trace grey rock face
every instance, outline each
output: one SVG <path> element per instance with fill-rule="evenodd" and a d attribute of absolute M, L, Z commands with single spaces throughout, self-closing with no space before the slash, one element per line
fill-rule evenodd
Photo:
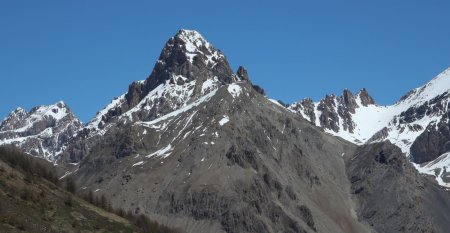
<path fill-rule="evenodd" d="M 389 129 L 386 127 L 385 127 L 379 131 L 372 136 L 367 142 L 369 144 L 375 142 L 383 141 L 388 137 Z"/>
<path fill-rule="evenodd" d="M 421 135 L 419 135 L 412 145 L 411 148 L 411 160 L 416 163 L 422 163 L 431 161 L 437 158 L 441 155 L 445 153 L 450 151 L 450 133 L 448 119 L 446 115 L 437 123 L 432 123 L 425 129 Z"/>
<path fill-rule="evenodd" d="M 449 108 L 450 93 L 446 92 L 418 106 L 414 106 L 407 109 L 406 111 L 401 113 L 398 121 L 401 123 L 411 123 L 422 120 L 426 117 L 439 117 L 439 119 L 431 122 L 426 126 L 425 130 L 422 128 L 412 129 L 423 132 L 413 141 L 410 149 L 411 153 L 411 160 L 416 163 L 423 163 L 432 161 L 444 153 L 450 151 L 450 139 L 449 120 L 448 120 L 450 111 Z"/>
<path fill-rule="evenodd" d="M 355 113 L 355 108 L 359 107 L 358 106 L 352 93 L 347 89 L 346 88 L 343 92 L 343 94 L 340 100 L 341 105 L 344 109 L 344 106 L 346 110 L 351 113 Z"/>
<path fill-rule="evenodd" d="M 418 106 L 413 106 L 409 108 L 405 111 L 400 114 L 398 121 L 401 123 L 411 123 L 415 121 L 423 119 L 425 116 L 436 115 L 441 116 L 447 113 L 448 106 L 447 102 L 450 97 L 450 93 L 444 93 Z"/>
<path fill-rule="evenodd" d="M 315 107 L 314 103 L 311 98 L 306 98 L 299 102 L 293 104 L 289 106 L 289 110 L 290 109 L 295 112 L 303 112 L 303 113 L 306 117 L 307 120 L 314 123 L 316 122 Z"/>
<path fill-rule="evenodd" d="M 402 153 L 400 149 L 388 142 L 360 146 L 354 155 L 346 157 L 347 171 L 348 176 L 352 184 L 351 189 L 358 203 L 358 218 L 368 222 L 378 232 L 449 232 L 448 220 L 450 222 L 450 196 L 448 192 L 441 188 L 430 179 L 419 174 Z"/>
<path fill-rule="evenodd" d="M 57 158 L 69 144 L 71 140 L 82 126 L 81 123 L 66 105 L 62 101 L 53 105 L 36 107 L 27 112 L 20 107 L 8 115 L 0 125 L 0 145 L 14 145 L 27 153 L 53 161 Z"/>
<path fill-rule="evenodd" d="M 363 106 L 375 105 L 376 103 L 372 97 L 369 94 L 366 88 L 363 88 L 362 90 L 358 92 L 357 97 L 358 95 L 360 99 Z"/>
<path fill-rule="evenodd" d="M 250 79 L 247 71 L 244 67 L 240 66 L 239 67 L 236 74 L 237 74 L 237 75 L 240 79 L 245 81 L 250 82 Z"/>
<path fill-rule="evenodd" d="M 320 125 L 325 128 L 333 130 L 334 132 L 338 132 L 339 130 L 339 116 L 337 111 L 336 97 L 333 95 L 328 95 L 323 99 L 321 100 L 317 107 L 317 108 L 321 113 L 320 118 L 319 116 Z"/>
<path fill-rule="evenodd" d="M 252 83 L 249 76 L 247 71 L 244 67 L 240 66 L 239 67 L 236 73 L 237 77 L 241 80 L 245 82 L 251 83 L 254 90 L 262 95 L 266 95 L 265 92 L 265 90 L 261 87 L 257 85 L 252 84 Z"/>
<path fill-rule="evenodd" d="M 369 227 L 359 221 L 352 213 L 353 204 L 349 195 L 350 184 L 346 176 L 344 163 L 341 154 L 351 154 L 355 149 L 354 145 L 325 134 L 318 129 L 284 108 L 272 103 L 253 89 L 249 82 L 222 86 L 203 101 L 161 120 L 146 122 L 134 122 L 109 129 L 96 144 L 90 146 L 89 154 L 80 163 L 74 177 L 89 190 L 99 189 L 98 194 L 105 194 L 116 206 L 138 213 L 144 213 L 164 223 L 182 228 L 189 232 L 370 232 Z"/>

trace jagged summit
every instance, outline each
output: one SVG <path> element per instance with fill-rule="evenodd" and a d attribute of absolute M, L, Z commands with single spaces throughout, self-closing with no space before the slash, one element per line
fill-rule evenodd
<path fill-rule="evenodd" d="M 414 163 L 424 165 L 422 166 L 417 165 L 420 172 L 435 176 L 440 185 L 450 187 L 450 176 L 446 170 L 450 165 L 448 161 L 450 149 L 448 145 L 450 138 L 449 134 L 450 122 L 449 118 L 450 96 L 450 67 L 424 85 L 414 89 L 404 96 L 395 104 L 387 106 L 378 106 L 365 88 L 353 95 L 349 90 L 345 90 L 340 98 L 330 94 L 315 104 L 309 98 L 291 105 L 287 108 L 299 114 L 314 124 L 321 127 L 329 133 L 358 144 L 366 144 L 384 141 L 389 141 L 399 147 Z"/>
<path fill-rule="evenodd" d="M 201 34 L 198 31 L 194 30 L 184 29 L 180 29 L 175 36 L 185 40 L 186 41 L 190 41 L 192 42 L 198 40 L 205 40 Z"/>
<path fill-rule="evenodd" d="M 288 107 L 291 111 L 298 112 L 306 119 L 321 126 L 337 132 L 339 127 L 339 118 L 349 118 L 349 114 L 355 114 L 356 109 L 370 105 L 375 105 L 375 102 L 366 89 L 364 88 L 354 94 L 348 89 L 343 89 L 342 95 L 338 96 L 334 94 L 328 94 L 318 102 L 315 103 L 311 98 L 305 98 L 299 102 L 295 102 Z M 353 131 L 353 128 L 351 124 L 347 125 L 346 124 L 344 119 L 342 123 L 347 126 L 344 126 L 345 130 Z M 336 123 L 329 122 L 331 121 L 336 121 Z"/>
<path fill-rule="evenodd" d="M 217 50 L 213 48 L 211 44 L 198 32 L 194 30 L 190 30 L 182 29 L 178 31 L 178 33 L 173 37 L 180 40 L 184 42 L 184 48 L 187 52 L 192 54 L 192 56 L 189 56 L 189 61 L 193 62 L 193 56 L 194 56 L 198 53 L 203 53 L 203 52 L 206 48 L 210 54 Z"/>
<path fill-rule="evenodd" d="M 219 80 L 230 83 L 229 79 L 233 73 L 223 53 L 212 45 L 197 32 L 192 30 L 182 30 L 168 40 L 163 49 L 152 73 L 148 79 L 148 82 L 152 82 L 154 78 L 157 83 L 171 78 L 170 75 L 181 75 L 189 79 L 198 78 L 198 74 L 205 72 L 210 72 L 219 77 Z"/>
<path fill-rule="evenodd" d="M 100 111 L 94 119 L 88 124 L 88 128 L 95 130 L 102 129 L 111 122 L 124 121 L 146 121 L 154 119 L 180 108 L 211 92 L 224 85 L 239 81 L 246 81 L 250 82 L 247 72 L 241 67 L 238 71 L 238 75 L 234 74 L 224 54 L 205 39 L 198 31 L 181 29 L 166 42 L 157 61 L 150 75 L 145 80 L 133 82 L 129 87 L 127 92 L 114 100 L 104 109 Z M 260 88 L 260 93 L 265 92 Z"/>
<path fill-rule="evenodd" d="M 17 108 L 7 115 L 3 120 L 0 125 L 0 130 L 11 130 L 13 129 L 11 125 L 14 125 L 18 123 L 11 123 L 14 121 L 20 121 L 24 118 L 27 113 L 23 108 L 19 107 L 17 107 Z"/>
<path fill-rule="evenodd" d="M 358 91 L 356 95 L 358 100 L 359 99 L 362 105 L 366 107 L 366 106 L 371 105 L 376 105 L 376 103 L 374 99 L 370 96 L 367 89 L 365 88 L 364 88 L 359 91 Z"/>
<path fill-rule="evenodd" d="M 18 130 L 18 129 L 28 125 L 33 124 L 43 118 L 52 118 L 56 120 L 59 120 L 63 118 L 68 114 L 73 115 L 73 114 L 63 101 L 60 101 L 56 103 L 51 105 L 43 105 L 34 107 L 28 112 L 20 106 L 14 110 L 1 122 L 0 127 L 0 131 L 11 130 Z"/>
<path fill-rule="evenodd" d="M 0 145 L 13 145 L 28 153 L 35 155 L 39 155 L 49 160 L 54 160 L 57 155 L 59 155 L 82 126 L 81 122 L 73 113 L 70 109 L 62 100 L 52 105 L 45 105 L 34 107 L 28 112 L 19 107 L 10 113 L 0 124 Z"/>

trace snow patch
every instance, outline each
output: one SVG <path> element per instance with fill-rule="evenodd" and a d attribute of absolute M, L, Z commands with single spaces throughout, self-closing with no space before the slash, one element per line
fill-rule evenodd
<path fill-rule="evenodd" d="M 202 94 L 205 94 L 215 89 L 217 89 L 218 85 L 218 78 L 216 76 L 212 79 L 207 79 L 202 85 Z"/>
<path fill-rule="evenodd" d="M 238 96 L 242 93 L 242 89 L 238 84 L 232 83 L 234 84 L 229 84 L 227 89 L 229 93 L 234 97 L 232 98 L 240 97 Z"/>
<path fill-rule="evenodd" d="M 450 178 L 450 152 L 448 152 L 443 154 L 436 159 L 432 161 L 422 165 L 416 164 L 414 164 L 415 168 L 421 173 L 430 175 L 434 176 L 439 185 L 449 188 L 450 188 L 450 183 L 448 183 L 444 182 L 444 176 L 448 181 Z"/>
<path fill-rule="evenodd" d="M 268 98 L 268 100 L 277 105 L 284 108 L 284 106 L 280 104 L 277 100 Z"/>
<path fill-rule="evenodd" d="M 220 125 L 222 126 L 230 121 L 230 120 L 228 116 L 224 116 L 219 122 Z"/>
<path fill-rule="evenodd" d="M 145 162 L 143 161 L 139 161 L 141 162 L 138 162 L 132 165 L 132 167 L 137 166 L 143 165 Z"/>
<path fill-rule="evenodd" d="M 148 122 L 139 122 L 136 124 L 141 124 L 141 125 L 149 127 L 167 119 L 174 117 L 191 109 L 203 103 L 208 101 L 216 94 L 217 90 L 215 90 L 203 96 L 197 100 L 190 104 L 184 107 L 167 114 L 156 119 Z"/>
<path fill-rule="evenodd" d="M 171 145 L 169 143 L 169 145 L 154 152 L 146 156 L 148 158 L 150 158 L 154 156 L 158 157 L 162 156 L 160 157 L 166 158 L 170 155 L 173 149 Z"/>

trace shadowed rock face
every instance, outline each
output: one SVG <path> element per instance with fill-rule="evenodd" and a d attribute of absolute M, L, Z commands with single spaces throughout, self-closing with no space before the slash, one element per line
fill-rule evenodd
<path fill-rule="evenodd" d="M 400 121 L 408 122 L 420 120 L 427 116 L 442 116 L 438 120 L 429 124 L 423 132 L 419 135 L 411 146 L 411 160 L 416 163 L 423 163 L 432 161 L 446 152 L 450 152 L 450 133 L 449 126 L 450 128 L 449 117 L 449 93 L 445 93 L 436 97 L 422 105 L 417 107 L 411 107 L 401 115 Z"/>
<path fill-rule="evenodd" d="M 375 105 L 376 103 L 372 97 L 369 94 L 367 90 L 368 89 L 363 88 L 358 94 L 360 99 L 363 106 Z"/>
<path fill-rule="evenodd" d="M 437 123 L 430 124 L 424 131 L 414 142 L 411 147 L 411 160 L 416 163 L 422 163 L 432 161 L 437 158 L 441 155 L 445 153 L 450 151 L 450 133 L 447 115 Z"/>
<path fill-rule="evenodd" d="M 399 148 L 387 142 L 383 142 L 359 147 L 355 154 L 350 156 L 346 157 L 347 170 L 347 174 L 351 182 L 351 191 L 357 200 L 358 206 L 358 217 L 362 220 L 367 221 L 373 228 L 379 232 L 448 232 L 449 228 L 448 223 L 450 220 L 450 196 L 448 192 L 441 188 L 430 179 L 420 175 L 404 156 Z"/>
<path fill-rule="evenodd" d="M 344 107 L 351 113 L 355 113 L 355 108 L 359 107 L 358 106 L 352 93 L 347 89 L 345 89 L 343 93 L 342 97 L 340 100 L 340 101 L 342 105 L 340 105 Z"/>

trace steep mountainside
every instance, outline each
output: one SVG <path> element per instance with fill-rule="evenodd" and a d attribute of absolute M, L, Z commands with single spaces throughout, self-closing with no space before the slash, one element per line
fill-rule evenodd
<path fill-rule="evenodd" d="M 94 190 L 112 200 L 114 205 L 137 213 L 143 213 L 167 224 L 185 229 L 189 232 L 375 232 L 380 229 L 396 232 L 406 232 L 393 224 L 382 227 L 383 223 L 366 217 L 364 206 L 359 206 L 358 197 L 351 191 L 354 187 L 347 175 L 344 158 L 353 157 L 359 148 L 353 144 L 327 134 L 279 104 L 275 104 L 264 96 L 262 89 L 252 85 L 245 69 L 240 68 L 235 75 L 226 68 L 212 74 L 210 70 L 216 66 L 206 67 L 204 71 L 188 79 L 180 70 L 197 70 L 198 64 L 208 64 L 209 59 L 198 52 L 191 58 L 192 50 L 182 38 L 179 45 L 171 45 L 188 33 L 194 35 L 204 44 L 211 46 L 196 32 L 182 30 L 167 43 L 150 77 L 140 84 L 159 83 L 138 95 L 131 95 L 135 83 L 130 86 L 129 92 L 116 99 L 98 115 L 67 149 L 61 158 L 60 163 L 70 162 L 79 164 L 68 175 L 77 179 L 78 184 L 84 184 L 79 191 Z M 351 123 L 352 116 L 361 108 L 377 107 L 365 89 L 355 96 L 346 90 L 343 97 L 330 97 L 322 102 L 321 109 L 347 116 L 348 130 L 361 131 L 363 126 Z M 433 215 L 424 215 L 422 220 L 413 227 L 404 228 L 412 232 L 443 232 Z M 420 203 L 417 207 L 395 212 L 399 221 L 406 221 L 428 205 Z M 416 195 L 409 189 L 397 189 L 386 194 L 386 198 Z M 413 183 L 426 181 L 402 158 Z M 376 170 L 376 177 L 382 177 L 388 182 L 396 183 L 398 177 L 383 176 L 386 170 Z M 437 187 L 431 186 L 423 188 L 428 192 L 443 196 L 449 194 Z M 351 169 L 357 174 L 361 169 L 367 177 L 365 166 L 371 165 L 360 163 Z M 177 54 L 176 62 L 167 62 L 166 54 Z M 404 202 L 397 202 L 390 205 L 394 210 L 403 208 Z M 126 96 L 140 96 L 137 101 L 125 101 Z M 443 211 L 450 211 L 450 206 L 443 205 Z M 172 79 L 180 75 L 183 82 Z M 331 108 L 333 102 L 342 106 Z M 222 64 L 228 64 L 222 54 Z M 160 73 L 172 78 L 164 79 Z M 160 69 L 161 64 L 170 64 Z"/>
<path fill-rule="evenodd" d="M 351 189 L 358 203 L 358 218 L 367 221 L 379 232 L 449 232 L 448 220 L 450 219 L 449 205 L 450 207 L 450 196 L 448 192 L 443 192 L 441 188 L 428 177 L 421 176 L 403 154 L 400 149 L 389 142 L 381 142 L 359 147 L 355 154 L 349 156 L 345 156 L 347 167 L 347 173 L 352 185 Z"/>
<path fill-rule="evenodd" d="M 139 213 L 144 213 L 164 223 L 185 229 L 189 232 L 369 232 L 369 228 L 357 220 L 349 192 L 350 184 L 346 176 L 342 154 L 351 154 L 355 148 L 352 144 L 343 142 L 334 137 L 323 134 L 320 130 L 271 102 L 255 91 L 249 83 L 242 82 L 225 85 L 181 109 L 151 121 L 139 121 L 112 128 L 103 134 L 103 139 L 93 146 L 72 176 L 89 189 L 107 195 L 114 205 Z"/>
<path fill-rule="evenodd" d="M 319 102 L 314 104 L 309 98 L 291 105 L 287 108 L 301 115 L 306 119 L 318 126 L 322 127 L 327 132 L 358 144 L 370 143 L 388 140 L 401 148 L 404 153 L 409 156 L 414 163 L 422 164 L 417 166 L 420 172 L 435 175 L 440 184 L 445 186 L 450 187 L 446 182 L 449 178 L 445 171 L 450 164 L 445 162 L 443 154 L 450 151 L 449 111 L 450 83 L 450 68 L 426 84 L 413 90 L 399 100 L 396 104 L 388 106 L 378 106 L 364 88 L 354 96 L 346 89 L 342 96 L 337 97 L 333 95 L 327 96 Z"/>
<path fill-rule="evenodd" d="M 0 124 L 0 145 L 13 145 L 25 152 L 35 156 L 42 157 L 53 162 L 58 155 L 62 153 L 76 133 L 83 125 L 76 116 L 71 111 L 64 102 L 59 102 L 53 105 L 36 107 L 27 112 L 23 108 L 18 108 L 9 114 Z"/>
<path fill-rule="evenodd" d="M 139 121 L 148 121 L 156 119 L 186 106 L 215 91 L 221 86 L 235 82 L 250 82 L 245 69 L 240 66 L 237 75 L 233 73 L 224 55 L 203 38 L 197 31 L 181 30 L 166 43 L 157 62 L 151 74 L 146 80 L 134 82 L 129 86 L 128 92 L 118 97 L 97 114 L 77 136 L 73 142 L 73 146 L 65 152 L 70 156 L 64 156 L 60 159 L 77 162 L 87 154 L 91 145 L 101 138 L 107 130 L 118 125 Z M 253 89 L 263 92 L 261 88 L 253 85 Z M 125 154 L 130 152 L 119 149 L 118 153 Z"/>
<path fill-rule="evenodd" d="M 80 192 L 92 190 L 105 195 L 118 207 L 138 213 L 143 213 L 164 223 L 194 232 L 370 232 L 369 228 L 356 218 L 349 190 L 351 185 L 346 177 L 342 154 L 351 153 L 355 149 L 353 145 L 322 133 L 316 128 L 285 109 L 267 100 L 262 89 L 252 85 L 245 68 L 239 68 L 237 74 L 232 73 L 224 56 L 216 50 L 195 31 L 182 30 L 168 41 L 149 78 L 131 85 L 129 91 L 114 101 L 97 115 L 66 150 L 59 163 L 70 162 L 79 164 L 69 175 L 76 178 L 81 187 Z M 135 85 L 142 85 L 140 94 L 135 94 Z M 209 58 L 208 53 L 219 54 L 214 58 Z M 127 100 L 127 96 L 136 96 L 134 101 Z M 192 35 L 191 40 L 184 35 Z"/>
<path fill-rule="evenodd" d="M 142 81 L 133 82 L 126 93 L 113 100 L 86 125 L 74 130 L 69 141 L 54 158 L 56 163 L 67 171 L 63 177 L 76 179 L 79 194 L 93 193 L 106 196 L 114 208 L 119 208 L 138 214 L 144 214 L 163 223 L 192 232 L 303 232 L 346 232 L 449 232 L 450 215 L 449 192 L 418 172 L 401 152 L 411 152 L 411 158 L 426 158 L 430 153 L 411 149 L 435 148 L 431 145 L 442 145 L 443 149 L 435 149 L 437 155 L 446 151 L 445 128 L 444 123 L 431 130 L 432 119 L 443 119 L 447 109 L 447 97 L 435 99 L 435 95 L 444 96 L 445 88 L 438 89 L 447 78 L 437 78 L 425 87 L 417 89 L 393 106 L 379 107 L 364 88 L 354 96 L 348 89 L 339 97 L 332 95 L 316 103 L 308 99 L 287 107 L 267 98 L 263 89 L 251 83 L 247 71 L 241 66 L 234 74 L 222 52 L 216 49 L 196 31 L 180 30 L 165 45 L 149 77 Z M 436 160 L 420 168 L 423 173 L 439 175 L 441 184 L 445 181 L 448 154 L 444 154 Z M 7 122 L 21 122 L 26 118 L 17 113 L 17 118 Z M 380 142 L 388 139 L 395 143 Z M 436 138 L 431 144 L 429 138 Z"/>

